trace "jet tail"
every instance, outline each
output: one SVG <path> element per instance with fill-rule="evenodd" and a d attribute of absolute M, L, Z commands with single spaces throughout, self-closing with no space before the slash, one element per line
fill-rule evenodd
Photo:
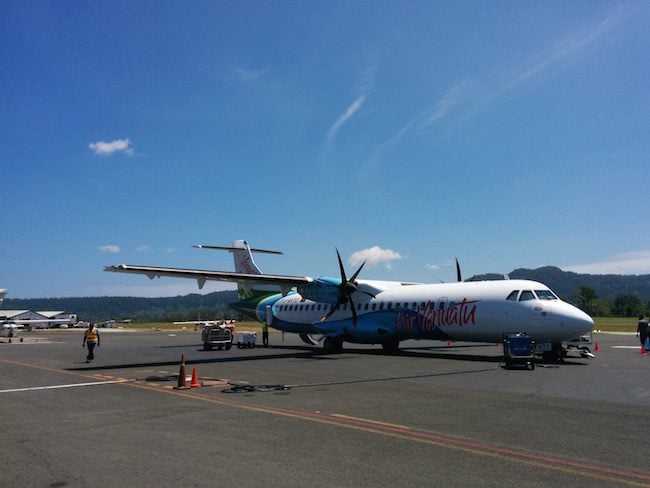
<path fill-rule="evenodd" d="M 251 248 L 246 240 L 237 240 L 232 243 L 232 246 L 222 246 L 196 245 L 192 247 L 201 249 L 222 250 L 232 252 L 234 261 L 235 272 L 251 274 L 263 274 L 253 259 L 253 253 L 260 253 L 281 255 L 283 252 L 255 248 Z M 256 294 L 255 285 L 248 283 L 238 283 L 238 293 L 240 301 L 253 298 Z"/>

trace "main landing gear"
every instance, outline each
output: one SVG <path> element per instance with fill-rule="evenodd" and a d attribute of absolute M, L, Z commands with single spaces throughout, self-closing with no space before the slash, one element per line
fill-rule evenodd
<path fill-rule="evenodd" d="M 542 353 L 542 358 L 544 362 L 549 363 L 562 363 L 568 352 L 563 348 L 561 343 L 552 343 L 552 351 L 546 351 Z"/>
<path fill-rule="evenodd" d="M 325 337 L 323 345 L 325 354 L 338 354 L 342 352 L 343 344 L 343 339 L 340 337 Z"/>

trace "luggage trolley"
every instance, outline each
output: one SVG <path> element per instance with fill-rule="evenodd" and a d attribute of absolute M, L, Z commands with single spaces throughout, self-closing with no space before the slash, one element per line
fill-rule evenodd
<path fill-rule="evenodd" d="M 508 370 L 514 365 L 522 365 L 526 367 L 530 366 L 531 370 L 535 370 L 535 341 L 524 332 L 512 333 L 503 334 L 503 345 L 505 366 Z"/>

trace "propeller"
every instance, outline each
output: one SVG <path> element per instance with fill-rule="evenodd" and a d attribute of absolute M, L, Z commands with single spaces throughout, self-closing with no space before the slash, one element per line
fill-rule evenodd
<path fill-rule="evenodd" d="M 460 267 L 459 262 L 457 258 L 455 258 L 456 267 L 457 275 L 457 282 L 461 282 L 463 281 L 462 279 Z"/>
<path fill-rule="evenodd" d="M 359 291 L 375 298 L 373 294 L 364 290 L 359 290 L 356 279 L 367 261 L 364 261 L 348 281 L 341 257 L 337 247 L 336 249 L 337 257 L 340 270 L 341 281 L 338 292 L 337 302 L 326 315 L 320 321 L 325 321 L 339 309 L 342 304 L 349 303 L 352 314 L 353 327 L 356 327 L 357 319 L 357 313 L 352 298 L 352 294 Z"/>

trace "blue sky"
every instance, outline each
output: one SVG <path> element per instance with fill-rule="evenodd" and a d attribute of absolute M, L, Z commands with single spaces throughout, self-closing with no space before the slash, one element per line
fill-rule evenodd
<path fill-rule="evenodd" d="M 229 245 L 234 239 L 246 239 L 254 246 L 285 251 L 285 256 L 259 256 L 256 261 L 266 273 L 337 276 L 336 245 L 351 272 L 364 256 L 372 259 L 360 277 L 430 282 L 454 280 L 453 258 L 458 255 L 465 275 L 551 265 L 580 272 L 650 274 L 650 57 L 650 4 L 642 2 L 481 2 L 328 1 L 324 2 L 30 2 L 0 1 L 0 150 L 2 189 L 0 284 L 12 298 L 111 295 L 163 296 L 196 292 L 195 282 L 101 272 L 104 265 L 121 263 L 232 270 L 231 255 L 191 248 L 192 244 Z M 224 288 L 224 284 L 207 283 L 204 293 Z"/>

